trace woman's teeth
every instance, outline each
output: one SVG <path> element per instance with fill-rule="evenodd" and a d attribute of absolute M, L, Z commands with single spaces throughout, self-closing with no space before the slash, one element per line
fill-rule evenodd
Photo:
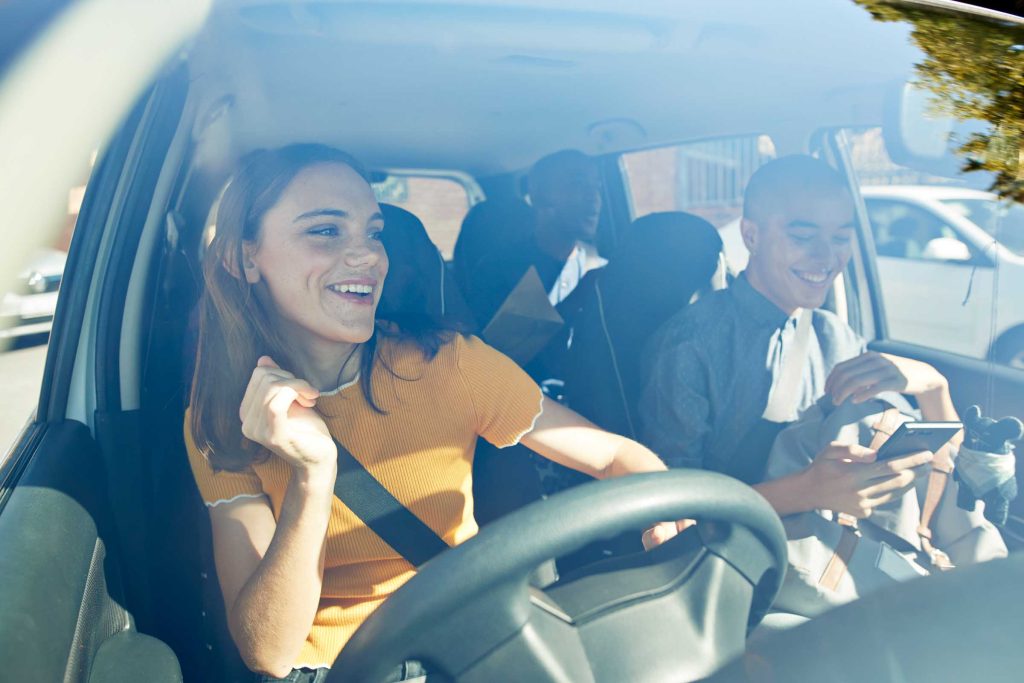
<path fill-rule="evenodd" d="M 329 285 L 328 288 L 332 291 L 338 293 L 351 293 L 365 295 L 372 293 L 373 289 L 372 285 L 350 284 L 342 284 L 340 285 Z"/>

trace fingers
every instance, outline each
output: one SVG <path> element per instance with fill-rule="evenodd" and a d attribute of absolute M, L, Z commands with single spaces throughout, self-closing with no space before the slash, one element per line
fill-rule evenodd
<path fill-rule="evenodd" d="M 932 462 L 934 455 L 928 451 L 923 451 L 913 454 L 879 462 L 874 465 L 873 478 L 885 477 L 905 471 L 918 469 Z"/>
<path fill-rule="evenodd" d="M 855 373 L 863 364 L 874 362 L 874 352 L 865 352 L 859 356 L 837 364 L 832 371 L 826 380 L 824 389 L 826 394 L 834 394 L 836 387 L 844 382 L 850 373 Z"/>
<path fill-rule="evenodd" d="M 911 488 L 918 477 L 929 469 L 925 466 L 932 461 L 933 455 L 929 452 L 922 452 L 910 456 L 874 464 L 873 469 L 873 475 L 867 480 L 871 485 L 861 490 L 861 495 L 866 498 L 871 498 L 890 493 L 897 495 L 901 495 Z"/>
<path fill-rule="evenodd" d="M 846 462 L 869 463 L 874 462 L 876 458 L 876 451 L 856 444 L 844 444 L 837 442 L 831 442 L 828 447 L 817 456 L 819 458 Z"/>
<path fill-rule="evenodd" d="M 690 519 L 682 519 L 675 522 L 662 522 L 646 530 L 642 536 L 642 540 L 645 550 L 649 550 L 660 545 L 674 537 L 678 534 L 691 527 L 697 524 L 696 520 Z"/>
<path fill-rule="evenodd" d="M 887 494 L 902 495 L 913 486 L 915 478 L 913 470 L 907 470 L 878 481 L 878 482 L 861 490 L 862 500 L 867 500 Z"/>
<path fill-rule="evenodd" d="M 314 407 L 320 394 L 318 390 L 307 382 L 278 367 L 269 356 L 261 356 L 254 369 L 239 408 L 239 416 L 242 423 L 242 432 L 248 439 L 263 443 L 268 440 L 281 421 L 288 418 L 288 413 L 293 403 L 308 408 Z"/>
<path fill-rule="evenodd" d="M 676 522 L 662 522 L 646 530 L 642 536 L 642 542 L 645 550 L 650 550 L 669 540 L 678 534 L 679 530 Z"/>
<path fill-rule="evenodd" d="M 677 532 L 681 533 L 687 529 L 697 524 L 696 520 L 692 519 L 684 519 L 676 521 Z"/>
<path fill-rule="evenodd" d="M 851 398 L 856 402 L 862 402 L 871 398 L 885 390 L 903 390 L 906 380 L 895 365 L 881 356 L 875 354 L 869 357 L 862 356 L 857 359 L 864 358 L 862 362 L 843 368 L 837 367 L 830 376 L 832 382 L 829 392 L 833 397 L 833 402 L 838 405 Z"/>

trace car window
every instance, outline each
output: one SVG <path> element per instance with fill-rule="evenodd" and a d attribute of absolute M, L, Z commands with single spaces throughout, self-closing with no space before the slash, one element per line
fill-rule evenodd
<path fill-rule="evenodd" d="M 451 259 L 462 222 L 472 205 L 482 200 L 483 194 L 472 178 L 463 174 L 444 175 L 439 173 L 419 174 L 412 172 L 397 171 L 389 173 L 382 181 L 373 184 L 378 201 L 395 205 L 412 213 L 422 221 L 429 236 L 447 261 Z"/>
<path fill-rule="evenodd" d="M 907 202 L 866 198 L 865 201 L 878 255 L 886 257 L 919 260 L 934 260 L 934 256 L 926 248 L 932 240 L 943 238 L 957 240 L 959 234 L 936 213 Z"/>
<path fill-rule="evenodd" d="M 720 229 L 739 218 L 741 212 L 743 192 L 747 182 L 755 170 L 767 160 L 775 157 L 774 143 L 766 134 L 723 138 L 655 148 L 624 154 L 619 159 L 630 201 L 631 218 L 662 211 L 684 211 L 700 215 Z"/>
<path fill-rule="evenodd" d="M 38 400 L 49 335 L 56 307 L 68 251 L 85 191 L 85 179 L 68 190 L 66 203 L 56 214 L 60 225 L 47 233 L 57 235 L 53 241 L 36 249 L 22 265 L 13 284 L 6 283 L 0 296 L 0 373 L 5 385 L 5 399 L 0 406 L 0 465 L 6 456 L 9 448 L 34 411 Z"/>
<path fill-rule="evenodd" d="M 1016 243 L 1024 237 L 1022 227 L 1012 225 L 1022 206 L 999 198 L 989 187 L 990 176 L 945 171 L 940 173 L 911 169 L 894 161 L 885 134 L 878 127 L 841 131 L 837 137 L 846 151 L 859 185 L 872 233 L 878 268 L 878 295 L 883 300 L 889 338 L 979 359 L 992 359 L 1004 364 L 1024 366 L 1024 336 L 1018 332 L 1024 324 L 1024 306 L 1018 304 L 1010 283 L 1024 276 L 1024 260 L 1018 259 Z"/>
<path fill-rule="evenodd" d="M 1024 206 L 1010 202 L 998 201 L 992 199 L 952 198 L 939 200 L 942 204 L 980 227 L 1017 255 L 1024 256 Z"/>

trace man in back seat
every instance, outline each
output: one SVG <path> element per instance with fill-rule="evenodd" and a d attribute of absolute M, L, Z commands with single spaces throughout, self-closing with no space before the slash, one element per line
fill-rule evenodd
<path fill-rule="evenodd" d="M 711 293 L 669 320 L 657 335 L 639 413 L 643 440 L 671 466 L 704 468 L 727 473 L 754 485 L 781 515 L 823 508 L 860 516 L 912 485 L 916 468 L 931 459 L 927 453 L 875 465 L 873 452 L 855 445 L 829 447 L 803 472 L 767 482 L 762 481 L 768 452 L 780 428 L 827 393 L 838 403 L 864 400 L 888 389 L 915 396 L 926 420 L 957 420 L 945 378 L 929 365 L 913 360 L 865 351 L 865 341 L 833 313 L 819 309 L 838 274 L 844 270 L 851 256 L 855 222 L 854 204 L 843 177 L 822 161 L 801 154 L 769 162 L 751 177 L 744 199 L 742 234 L 751 257 L 747 268 L 728 289 Z M 771 393 L 784 393 L 785 415 L 766 418 Z M 787 354 L 795 367 L 794 381 L 779 383 Z M 799 325 L 804 310 L 809 324 Z"/>
<path fill-rule="evenodd" d="M 484 327 L 508 295 L 531 266 L 535 267 L 551 303 L 555 305 L 564 300 L 595 261 L 592 244 L 595 235 L 601 208 L 600 178 L 597 166 L 590 157 L 576 150 L 563 150 L 544 157 L 534 164 L 529 173 L 527 181 L 532 210 L 532 224 L 522 226 L 521 237 L 514 244 L 498 244 L 472 268 L 467 283 L 467 298 L 478 323 Z"/>

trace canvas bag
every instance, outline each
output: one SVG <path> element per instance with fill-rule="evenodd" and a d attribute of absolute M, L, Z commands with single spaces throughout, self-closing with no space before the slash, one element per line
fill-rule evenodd
<path fill-rule="evenodd" d="M 786 516 L 782 521 L 787 534 L 790 564 L 784 584 L 774 609 L 810 617 L 891 584 L 929 574 L 932 568 L 919 534 L 923 503 L 929 494 L 938 498 L 928 508 L 935 508 L 929 523 L 933 545 L 944 550 L 953 564 L 968 564 L 1006 555 L 1006 547 L 996 528 L 984 518 L 980 510 L 969 512 L 956 506 L 956 485 L 949 476 L 941 488 L 929 484 L 926 476 L 916 489 L 874 510 L 870 518 L 858 522 L 856 530 L 841 523 L 831 511 L 821 510 Z M 886 410 L 898 409 L 898 423 L 916 417 L 915 412 L 902 396 L 889 393 L 857 405 L 849 402 L 835 408 L 826 396 L 780 433 L 769 454 L 765 479 L 774 479 L 803 471 L 830 442 L 871 444 L 875 437 L 875 429 Z"/>

